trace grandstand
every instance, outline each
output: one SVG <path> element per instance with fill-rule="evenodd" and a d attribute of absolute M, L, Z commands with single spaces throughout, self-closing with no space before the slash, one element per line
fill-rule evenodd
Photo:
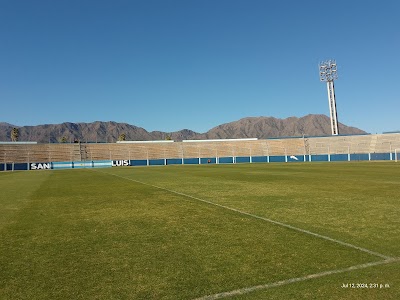
<path fill-rule="evenodd" d="M 353 154 L 358 153 L 362 154 L 373 153 L 391 153 L 400 146 L 400 134 L 392 133 L 394 134 L 383 134 L 347 136 L 339 136 L 319 137 L 307 138 L 310 150 L 310 154 L 349 154 L 347 153 Z"/>
<path fill-rule="evenodd" d="M 140 141 L 120 143 L 41 144 L 24 142 L 13 143 L 7 142 L 0 143 L 0 164 L 7 164 L 39 162 L 80 162 L 84 161 L 121 160 L 137 161 L 137 165 L 153 165 L 210 163 L 228 163 L 262 161 L 266 162 L 275 161 L 287 162 L 289 157 L 297 157 L 302 161 L 325 160 L 373 160 L 392 160 L 396 149 L 400 149 L 400 133 L 386 133 L 388 134 L 347 135 L 316 137 L 301 137 L 261 139 L 193 140 L 188 140 L 180 142 L 166 141 Z"/>
<path fill-rule="evenodd" d="M 13 144 L 9 143 L 4 144 L 0 143 L 0 162 L 9 163 L 18 163 L 41 162 L 71 161 L 82 160 L 82 156 L 80 154 L 80 144 L 42 144 L 20 143 Z"/>

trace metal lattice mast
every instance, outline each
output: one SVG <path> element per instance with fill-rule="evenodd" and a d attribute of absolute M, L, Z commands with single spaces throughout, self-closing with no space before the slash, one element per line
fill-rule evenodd
<path fill-rule="evenodd" d="M 327 82 L 327 87 L 329 104 L 330 114 L 331 123 L 332 135 L 339 135 L 338 120 L 337 115 L 336 102 L 334 88 L 334 81 L 338 78 L 336 60 L 329 60 L 320 63 L 319 68 L 320 80 L 326 82 Z"/>

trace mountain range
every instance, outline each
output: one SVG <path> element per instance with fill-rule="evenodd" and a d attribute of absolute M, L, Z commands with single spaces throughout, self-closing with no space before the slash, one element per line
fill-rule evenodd
<path fill-rule="evenodd" d="M 19 129 L 19 141 L 36 141 L 40 143 L 59 143 L 64 136 L 69 143 L 77 139 L 83 142 L 115 142 L 121 134 L 125 134 L 127 140 L 163 140 L 169 138 L 176 141 L 188 139 L 217 139 L 240 138 L 257 138 L 261 139 L 278 137 L 311 136 L 327 136 L 331 134 L 330 120 L 328 116 L 322 115 L 311 114 L 300 118 L 296 117 L 291 117 L 284 119 L 280 119 L 272 117 L 249 117 L 217 126 L 204 133 L 199 133 L 188 129 L 172 132 L 153 131 L 149 132 L 143 128 L 125 123 L 119 123 L 111 121 L 106 122 L 98 121 L 90 123 L 73 123 L 67 122 L 60 124 L 49 124 L 33 126 L 17 126 L 4 122 L 0 122 L 0 141 L 11 141 L 11 130 L 15 127 Z M 360 129 L 339 123 L 340 134 L 365 134 L 366 132 Z"/>

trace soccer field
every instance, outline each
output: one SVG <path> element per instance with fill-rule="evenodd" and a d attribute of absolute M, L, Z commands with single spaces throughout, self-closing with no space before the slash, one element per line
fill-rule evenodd
<path fill-rule="evenodd" d="M 48 171 L 0 172 L 0 299 L 302 299 L 400 299 L 400 164 L 392 162 L 332 163 L 293 163 L 141 167 Z"/>

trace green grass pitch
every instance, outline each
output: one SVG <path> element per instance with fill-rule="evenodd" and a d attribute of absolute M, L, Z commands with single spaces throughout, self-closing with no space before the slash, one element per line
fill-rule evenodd
<path fill-rule="evenodd" d="M 345 163 L 289 163 L 148 167 L 128 167 L 99 169 L 11 172 L 0 172 L 0 299 L 257 299 L 400 299 L 400 163 L 388 162 Z"/>

